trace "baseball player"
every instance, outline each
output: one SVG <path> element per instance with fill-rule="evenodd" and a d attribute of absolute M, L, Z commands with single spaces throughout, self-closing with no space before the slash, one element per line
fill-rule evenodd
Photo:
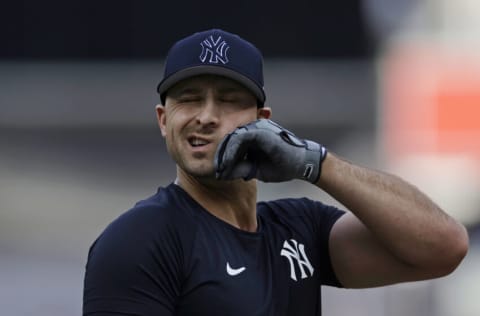
<path fill-rule="evenodd" d="M 169 153 L 177 165 L 177 178 L 112 221 L 92 245 L 89 252 L 84 281 L 83 315 L 191 316 L 232 315 L 321 315 L 321 286 L 364 288 L 441 277 L 454 271 L 468 251 L 468 236 L 464 228 L 415 187 L 396 176 L 359 166 L 339 157 L 320 144 L 303 139 L 271 120 L 272 110 L 266 106 L 263 85 L 263 57 L 255 46 L 237 35 L 218 29 L 211 29 L 182 38 L 168 51 L 163 79 L 158 86 L 161 102 L 156 108 L 158 123 Z M 261 202 L 257 202 L 257 181 L 270 182 L 290 181 L 294 179 L 306 181 L 328 193 L 347 208 L 343 210 L 309 198 L 290 198 Z"/>

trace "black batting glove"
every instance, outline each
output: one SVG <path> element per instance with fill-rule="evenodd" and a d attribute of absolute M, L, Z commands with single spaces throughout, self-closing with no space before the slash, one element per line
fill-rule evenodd
<path fill-rule="evenodd" d="M 219 145 L 215 155 L 214 161 L 217 179 L 229 180 L 242 178 L 248 180 L 254 178 L 266 182 L 281 182 L 299 178 L 316 184 L 320 176 L 321 165 L 328 151 L 321 145 L 312 141 L 300 139 L 292 133 L 270 120 L 261 119 L 239 127 L 225 137 Z"/>

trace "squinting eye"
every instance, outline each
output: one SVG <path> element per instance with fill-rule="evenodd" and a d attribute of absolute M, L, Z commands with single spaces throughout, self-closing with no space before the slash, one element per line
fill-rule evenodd
<path fill-rule="evenodd" d="M 221 102 L 228 103 L 233 103 L 237 102 L 237 99 L 227 98 L 223 98 L 225 99 L 221 99 Z"/>
<path fill-rule="evenodd" d="M 190 103 L 199 102 L 201 99 L 198 97 L 190 96 L 192 97 L 182 97 L 178 98 L 178 102 L 183 103 Z"/>
<path fill-rule="evenodd" d="M 224 96 L 226 97 L 221 97 L 220 100 L 221 102 L 230 103 L 237 103 L 241 101 L 241 98 L 234 96 Z"/>
<path fill-rule="evenodd" d="M 221 98 L 220 101 L 226 105 L 232 106 L 236 108 L 245 108 L 251 106 L 252 104 L 251 100 L 250 100 L 247 98 L 240 97 L 234 96 L 236 97 L 231 96 L 233 97 L 229 97 Z"/>

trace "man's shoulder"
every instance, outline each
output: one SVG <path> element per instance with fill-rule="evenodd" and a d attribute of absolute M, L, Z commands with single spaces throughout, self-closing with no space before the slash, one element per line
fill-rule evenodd
<path fill-rule="evenodd" d="M 162 220 L 166 218 L 172 220 L 172 217 L 179 217 L 182 213 L 176 197 L 175 198 L 176 192 L 170 185 L 165 187 L 159 187 L 156 193 L 144 199 L 137 201 L 133 206 L 118 217 L 117 220 L 124 218 L 149 221 L 156 220 Z"/>
<path fill-rule="evenodd" d="M 132 248 L 143 248 L 148 247 L 152 242 L 158 244 L 167 244 L 174 240 L 182 242 L 182 241 L 192 239 L 195 233 L 195 221 L 178 201 L 176 201 L 175 192 L 172 192 L 171 186 L 164 187 L 160 187 L 157 192 L 153 195 L 136 203 L 133 207 L 121 214 L 107 225 L 94 242 L 98 249 L 98 244 L 107 245 L 112 248 L 116 248 L 118 244 L 128 245 Z"/>
<path fill-rule="evenodd" d="M 182 269 L 184 253 L 189 253 L 196 233 L 193 220 L 188 220 L 188 216 L 183 216 L 178 204 L 172 197 L 169 187 L 159 189 L 154 195 L 138 202 L 133 207 L 110 222 L 94 241 L 89 249 L 86 270 L 86 283 L 91 291 L 90 296 L 95 296 L 97 289 L 110 291 L 112 286 L 118 284 L 119 288 L 127 293 L 132 287 L 129 281 L 141 288 L 145 287 L 149 290 L 156 289 L 156 284 L 151 284 L 153 279 L 156 283 L 164 277 L 169 281 L 173 280 L 168 276 L 161 274 L 166 271 L 176 273 Z M 124 304 L 116 295 L 109 297 L 103 297 L 104 300 L 111 300 L 112 304 Z"/>
<path fill-rule="evenodd" d="M 154 207 L 159 208 L 167 208 L 173 205 L 178 199 L 178 195 L 180 194 L 180 190 L 176 190 L 176 185 L 172 183 L 166 186 L 160 186 L 155 193 L 147 197 L 136 202 L 133 208 L 138 208 L 138 209 Z"/>
<path fill-rule="evenodd" d="M 320 211 L 324 209 L 327 210 L 333 206 L 331 206 L 323 203 L 306 197 L 302 197 L 300 198 L 284 198 L 272 200 L 264 201 L 257 203 L 257 207 L 259 212 L 278 212 L 282 213 L 286 215 L 297 216 L 302 216 L 305 212 Z"/>
<path fill-rule="evenodd" d="M 193 222 L 188 209 L 182 199 L 183 198 L 177 196 L 179 193 L 172 184 L 165 187 L 160 187 L 156 193 L 135 203 L 134 206 L 127 210 L 111 221 L 105 229 L 103 233 L 124 234 L 128 234 L 131 236 L 136 236 L 150 234 L 156 235 L 169 232 L 177 228 L 188 226 L 189 222 Z"/>
<path fill-rule="evenodd" d="M 298 222 L 309 225 L 334 221 L 346 212 L 334 206 L 306 197 L 302 197 L 300 198 L 285 198 L 267 201 L 262 201 L 257 204 L 257 211 L 259 215 L 268 220 L 277 221 L 284 223 L 296 223 Z"/>

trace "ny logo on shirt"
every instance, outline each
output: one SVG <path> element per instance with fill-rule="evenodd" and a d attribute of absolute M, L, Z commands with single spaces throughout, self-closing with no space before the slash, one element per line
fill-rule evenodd
<path fill-rule="evenodd" d="M 299 244 L 296 240 L 292 239 L 284 241 L 283 247 L 280 253 L 281 256 L 285 256 L 288 260 L 290 265 L 290 278 L 297 282 L 297 277 L 295 267 L 295 261 L 298 266 L 300 271 L 300 277 L 303 279 L 309 276 L 313 276 L 314 269 L 305 253 L 305 248 L 303 244 Z M 305 269 L 307 269 L 310 275 L 307 275 Z"/>

